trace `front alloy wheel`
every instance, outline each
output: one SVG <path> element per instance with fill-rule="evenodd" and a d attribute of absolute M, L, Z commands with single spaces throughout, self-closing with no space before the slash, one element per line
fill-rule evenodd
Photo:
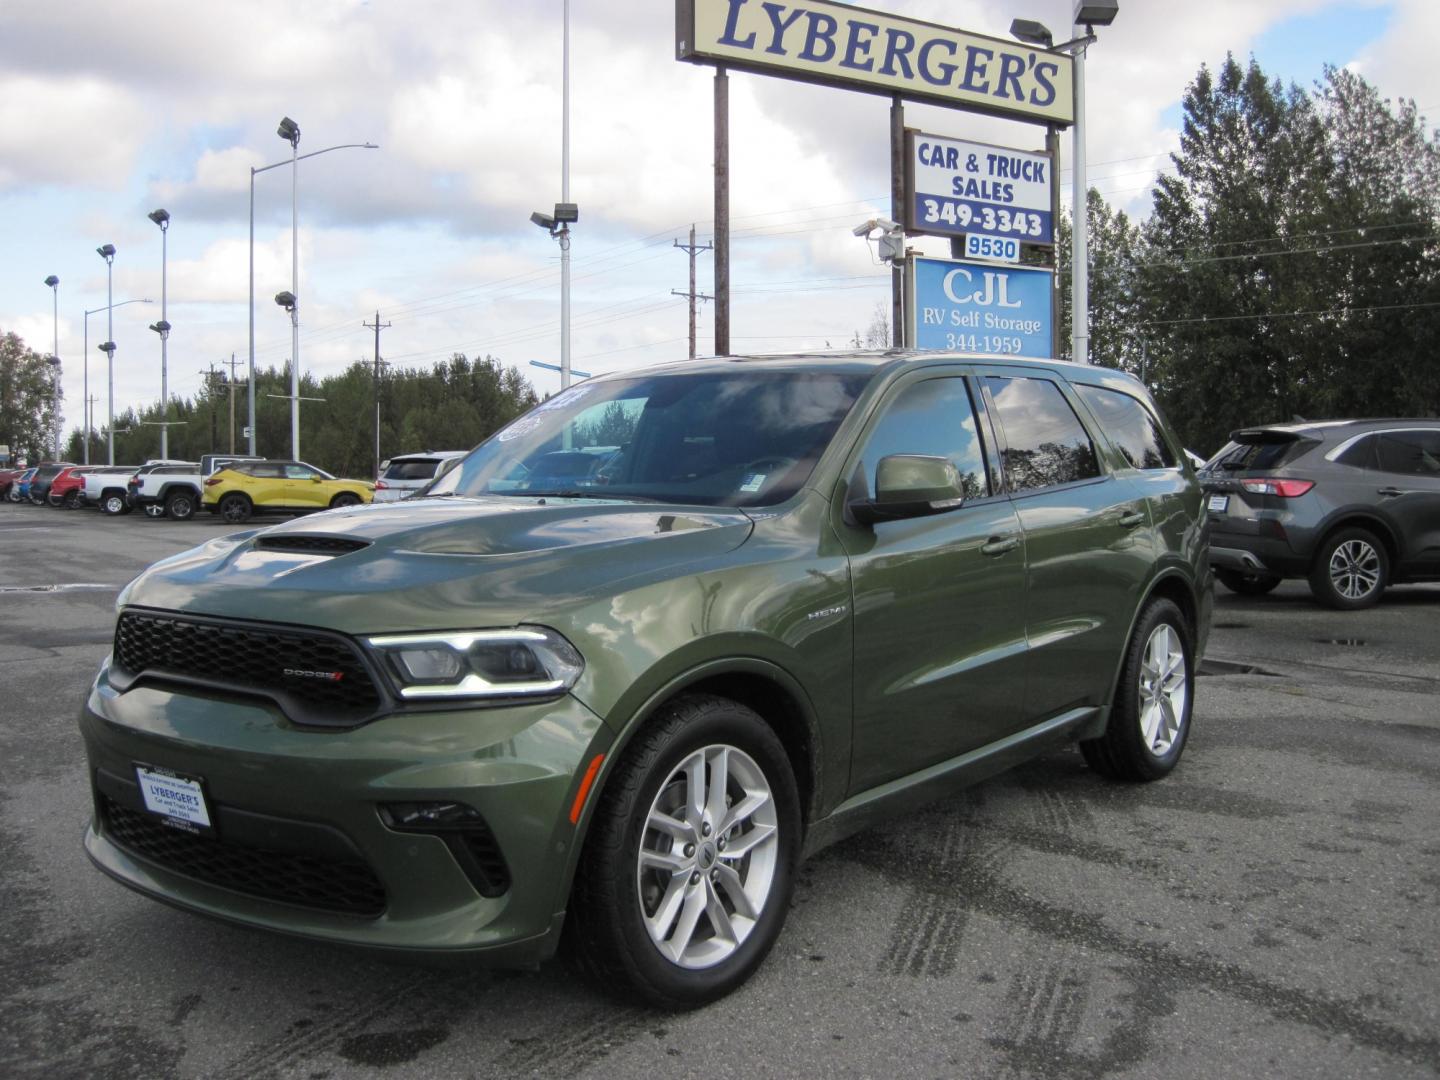
<path fill-rule="evenodd" d="M 766 777 L 754 760 L 734 746 L 712 745 L 693 752 L 673 770 L 650 807 L 637 861 L 637 892 L 643 918 L 654 946 L 673 963 L 688 969 L 709 968 L 729 957 L 751 935 L 771 893 L 779 847 L 775 803 Z"/>
<path fill-rule="evenodd" d="M 565 925 L 569 953 L 596 985 L 667 1008 L 691 1008 L 719 998 L 740 986 L 760 964 L 778 936 L 788 909 L 801 836 L 799 797 L 790 761 L 775 731 L 754 711 L 730 699 L 709 695 L 687 695 L 667 704 L 631 741 L 597 797 Z"/>

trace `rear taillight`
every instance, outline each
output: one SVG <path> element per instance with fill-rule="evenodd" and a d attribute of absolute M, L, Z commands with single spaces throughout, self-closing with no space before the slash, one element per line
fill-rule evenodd
<path fill-rule="evenodd" d="M 1314 487 L 1314 481 L 1294 479 L 1244 479 L 1240 481 L 1243 490 L 1253 494 L 1270 495 L 1288 498 L 1297 497 L 1305 494 Z"/>
<path fill-rule="evenodd" d="M 204 482 L 207 487 L 213 486 L 222 483 L 222 480 L 218 477 L 208 477 Z"/>
<path fill-rule="evenodd" d="M 378 480 L 377 481 L 374 486 L 376 490 L 388 490 L 388 485 L 384 481 Z"/>

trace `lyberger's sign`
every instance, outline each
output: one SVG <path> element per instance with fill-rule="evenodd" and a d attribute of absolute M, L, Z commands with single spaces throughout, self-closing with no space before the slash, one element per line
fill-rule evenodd
<path fill-rule="evenodd" d="M 1072 58 L 1021 44 L 822 0 L 677 0 L 677 53 L 680 60 L 727 65 L 768 74 L 954 106 L 1020 119 L 1066 125 L 1073 121 Z"/>

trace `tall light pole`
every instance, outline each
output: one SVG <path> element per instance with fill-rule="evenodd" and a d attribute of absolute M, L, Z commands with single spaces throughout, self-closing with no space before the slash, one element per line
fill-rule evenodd
<path fill-rule="evenodd" d="M 288 140 L 285 124 L 291 125 L 294 130 L 294 142 L 292 146 L 292 159 L 250 169 L 249 272 L 249 312 L 248 405 L 249 425 L 248 454 L 256 455 L 257 437 L 255 386 L 255 339 L 254 322 L 255 300 L 254 248 L 255 196 L 255 175 L 288 165 L 294 167 L 298 161 L 345 148 L 379 149 L 378 145 L 368 142 L 360 144 L 340 144 L 297 156 L 293 151 L 298 149 L 299 129 L 288 117 L 282 120 L 278 133 Z M 298 376 L 292 381 L 292 440 L 298 458 Z M 294 337 L 292 343 L 292 367 L 298 373 L 297 358 L 293 353 L 298 347 L 298 313 L 294 318 Z M 294 189 L 292 184 L 292 236 L 294 232 L 295 207 Z M 293 259 L 292 277 L 298 267 L 298 253 Z"/>
<path fill-rule="evenodd" d="M 53 274 L 44 279 L 44 284 L 52 288 L 52 307 L 53 342 L 51 358 L 54 380 L 52 389 L 53 429 L 53 460 L 60 460 L 61 421 L 60 416 L 60 359 L 58 351 L 58 290 L 59 278 Z"/>
<path fill-rule="evenodd" d="M 295 297 L 298 293 L 298 144 L 301 132 L 298 125 L 288 117 L 283 117 L 277 129 L 277 134 L 292 145 L 292 287 L 290 291 L 292 298 L 288 308 L 292 329 L 291 378 L 291 458 L 299 461 L 299 302 Z"/>
<path fill-rule="evenodd" d="M 1087 46 L 1097 41 L 1093 27 L 1111 25 L 1118 13 L 1118 0 L 1079 0 L 1075 8 L 1073 25 L 1085 27 L 1085 34 L 1057 46 L 1052 46 L 1053 37 L 1048 29 L 1038 22 L 1018 19 L 1012 22 L 1011 33 L 1022 41 L 1069 54 L 1074 58 L 1072 154 L 1072 361 L 1089 364 L 1088 303 L 1088 186 L 1086 172 L 1085 95 L 1084 72 Z"/>
<path fill-rule="evenodd" d="M 107 306 L 84 311 L 84 342 L 82 351 L 83 361 L 84 427 L 84 447 L 83 464 L 89 465 L 90 443 L 90 436 L 93 425 L 90 408 L 90 400 L 88 390 L 88 316 L 108 310 Z M 117 308 L 136 303 L 152 303 L 150 298 L 136 298 L 122 301 L 109 306 Z"/>
<path fill-rule="evenodd" d="M 562 199 L 554 207 L 553 215 L 536 211 L 530 215 L 531 222 L 549 231 L 550 235 L 558 240 L 561 252 L 561 390 L 567 389 L 571 383 L 570 348 L 570 225 L 578 221 L 578 206 L 570 201 L 569 170 L 569 0 L 564 0 L 564 18 L 562 42 Z"/>
<path fill-rule="evenodd" d="M 167 288 L 168 232 L 170 216 L 167 210 L 161 208 L 148 213 L 148 218 L 158 226 L 162 233 L 162 313 L 160 321 L 149 327 L 160 335 L 161 344 L 162 386 L 161 459 L 168 459 L 168 338 L 172 326 L 168 323 L 167 307 L 168 292 Z"/>
<path fill-rule="evenodd" d="M 108 384 L 107 457 L 107 465 L 114 466 L 114 442 L 113 438 L 114 406 L 114 379 L 113 356 L 116 347 L 113 338 L 113 262 L 116 252 L 114 245 L 108 243 L 96 248 L 97 253 L 105 260 L 107 267 L 107 340 L 97 347 L 107 355 Z"/>

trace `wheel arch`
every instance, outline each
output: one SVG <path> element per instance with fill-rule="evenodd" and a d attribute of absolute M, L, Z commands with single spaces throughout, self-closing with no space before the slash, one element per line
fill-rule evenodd
<path fill-rule="evenodd" d="M 707 694 L 728 698 L 751 709 L 776 733 L 792 766 L 801 805 L 802 830 L 819 814 L 823 756 L 819 721 L 807 694 L 793 676 L 774 663 L 754 657 L 738 657 L 701 664 L 671 678 L 634 710 L 608 749 L 577 821 L 558 897 L 559 910 L 568 906 L 575 874 L 589 835 L 595 809 L 631 742 L 666 705 L 688 694 Z"/>
<path fill-rule="evenodd" d="M 1375 534 L 1385 548 L 1390 567 L 1391 579 L 1395 577 L 1402 560 L 1401 546 L 1393 528 L 1380 516 L 1365 509 L 1347 508 L 1334 514 L 1316 530 L 1317 538 L 1308 561 L 1311 566 L 1321 550 L 1337 532 L 1347 528 L 1362 528 Z"/>

